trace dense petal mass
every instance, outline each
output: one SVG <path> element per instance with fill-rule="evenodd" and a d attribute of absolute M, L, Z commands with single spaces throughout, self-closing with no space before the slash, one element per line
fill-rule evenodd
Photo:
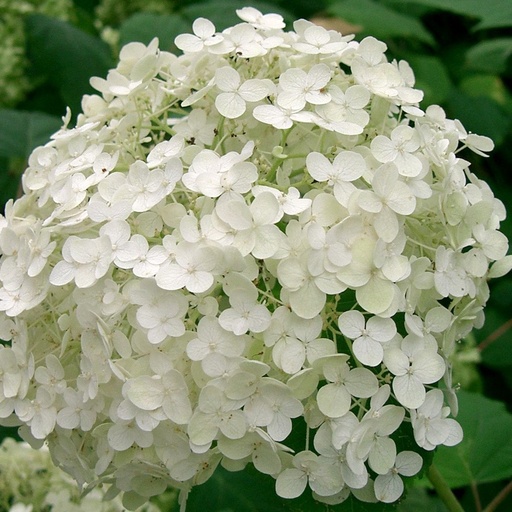
<path fill-rule="evenodd" d="M 118 66 L 105 77 L 90 80 L 97 93 L 83 96 L 83 113 L 67 114 L 62 128 L 30 155 L 23 179 L 24 196 L 8 203 L 0 222 L 0 340 L 0 424 L 19 424 L 26 439 L 46 442 L 54 461 L 86 487 L 107 479 L 111 497 L 121 493 L 129 506 L 142 504 L 170 483 L 177 489 L 182 509 L 191 488 L 208 480 L 219 464 L 233 472 L 250 464 L 274 480 L 277 495 L 293 500 L 307 490 L 329 506 L 349 498 L 392 503 L 400 499 L 407 478 L 421 469 L 423 451 L 459 443 L 463 429 L 450 415 L 458 410 L 450 368 L 464 337 L 483 322 L 483 309 L 489 296 L 488 279 L 506 274 L 511 268 L 507 238 L 498 230 L 506 209 L 458 153 L 463 149 L 481 154 L 493 148 L 489 139 L 468 133 L 437 106 L 419 109 L 422 92 L 414 89 L 414 75 L 406 62 L 387 59 L 385 44 L 369 36 L 360 41 L 300 19 L 287 31 L 282 16 L 247 7 L 236 11 L 242 22 L 220 31 L 206 18 L 195 19 L 191 33 L 175 37 L 180 56 L 158 49 L 158 41 L 128 44 L 121 50 Z"/>

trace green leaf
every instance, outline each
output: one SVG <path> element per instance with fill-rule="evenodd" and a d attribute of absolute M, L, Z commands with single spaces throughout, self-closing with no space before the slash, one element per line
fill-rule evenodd
<path fill-rule="evenodd" d="M 411 16 L 396 11 L 372 0 L 335 0 L 329 5 L 328 9 L 329 13 L 349 22 L 363 27 L 364 34 L 370 34 L 378 38 L 384 39 L 392 37 L 401 37 L 412 38 L 435 46 L 435 41 L 429 31 L 423 26 L 419 20 Z"/>
<path fill-rule="evenodd" d="M 512 38 L 499 38 L 479 43 L 470 48 L 466 54 L 466 58 L 467 66 L 472 69 L 498 74 L 505 72 L 507 64 L 507 61 L 512 54 Z"/>
<path fill-rule="evenodd" d="M 508 0 L 415 0 L 401 0 L 401 5 L 409 5 L 413 3 L 448 11 L 465 16 L 474 17 L 481 20 L 479 24 L 474 27 L 474 30 L 512 26 L 512 2 Z"/>
<path fill-rule="evenodd" d="M 512 96 L 508 90 L 501 77 L 497 75 L 483 74 L 473 74 L 464 78 L 459 85 L 461 91 L 469 96 L 476 98 L 484 96 L 494 100 L 501 107 L 509 113 L 512 113 Z"/>
<path fill-rule="evenodd" d="M 198 17 L 203 17 L 210 20 L 214 23 L 217 30 L 219 31 L 242 22 L 242 21 L 236 14 L 236 9 L 240 9 L 248 5 L 247 0 L 214 0 L 205 2 L 195 3 L 180 10 L 180 13 L 189 20 L 190 24 Z M 270 2 L 255 0 L 250 2 L 250 5 L 263 13 L 276 13 L 281 14 L 287 23 L 291 23 L 296 18 L 285 9 Z"/>
<path fill-rule="evenodd" d="M 75 8 L 79 8 L 93 14 L 99 3 L 99 0 L 73 0 L 73 4 L 75 5 Z"/>
<path fill-rule="evenodd" d="M 478 493 L 481 504 L 485 504 L 484 510 L 487 510 L 487 507 L 493 499 L 497 497 L 500 492 L 503 491 L 507 483 L 505 482 L 496 482 L 478 486 Z M 471 492 L 465 492 L 461 498 L 460 503 L 464 511 L 475 511 L 475 495 Z M 498 512 L 508 512 L 512 511 L 512 495 L 509 493 L 499 504 L 495 511 Z"/>
<path fill-rule="evenodd" d="M 12 438 L 18 441 L 22 441 L 18 433 L 18 427 L 10 427 L 0 426 L 0 444 L 2 443 L 5 438 Z"/>
<path fill-rule="evenodd" d="M 405 499 L 401 500 L 396 509 L 396 512 L 446 512 L 446 508 L 438 497 L 429 495 L 427 489 L 423 488 L 410 488 L 405 495 Z"/>
<path fill-rule="evenodd" d="M 511 118 L 495 100 L 485 95 L 479 95 L 471 96 L 463 92 L 459 89 L 453 89 L 447 100 L 447 112 L 449 117 L 459 119 L 468 131 L 492 138 L 496 146 L 499 146 L 504 140 L 511 126 Z"/>
<path fill-rule="evenodd" d="M 336 506 L 326 507 L 318 510 L 322 512 L 326 511 L 327 512 L 388 512 L 396 510 L 394 505 L 392 505 L 381 503 L 367 503 L 357 500 L 354 496 L 350 496 L 346 501 L 341 504 Z M 302 512 L 303 509 L 297 509 L 297 512 Z M 291 509 L 292 512 L 295 512 L 296 509 Z M 304 512 L 309 511 L 306 508 Z"/>
<path fill-rule="evenodd" d="M 300 498 L 290 500 L 281 498 L 275 494 L 275 480 L 271 477 L 258 472 L 253 466 L 249 465 L 243 471 L 229 472 L 222 467 L 218 467 L 211 478 L 205 483 L 194 488 L 190 494 L 187 503 L 187 512 L 204 512 L 206 503 L 208 512 L 346 512 L 388 512 L 395 510 L 394 506 L 381 503 L 375 504 L 363 503 L 351 496 L 342 504 L 335 506 L 328 506 L 313 500 L 309 487 Z"/>
<path fill-rule="evenodd" d="M 488 308 L 486 311 L 486 320 L 482 330 L 477 332 L 478 338 L 481 342 L 485 340 L 485 347 L 481 353 L 482 361 L 485 365 L 497 368 L 512 367 L 512 350 L 510 350 L 512 339 L 512 325 L 510 325 L 510 315 L 509 311 L 500 311 L 495 308 Z M 496 295 L 503 298 L 507 302 L 511 292 L 511 281 L 506 279 L 499 283 L 498 289 L 493 291 Z M 505 296 L 500 293 L 500 290 L 506 292 Z"/>
<path fill-rule="evenodd" d="M 19 191 L 20 176 L 26 165 L 25 161 L 34 148 L 47 142 L 51 134 L 57 131 L 62 124 L 62 118 L 43 113 L 5 109 L 0 111 L 0 170 L 0 206 L 2 210 L 7 200 L 15 197 Z"/>
<path fill-rule="evenodd" d="M 3 170 L 0 173 L 0 213 L 3 213 L 6 202 L 10 199 L 16 197 L 19 190 L 20 182 L 18 173 L 9 171 L 9 160 L 7 159 L 0 158 L 0 168 Z M 0 428 L 0 438 L 1 436 L 1 426 Z"/>
<path fill-rule="evenodd" d="M 121 46 L 133 41 L 138 41 L 147 44 L 156 36 L 159 40 L 159 47 L 164 50 L 173 51 L 177 51 L 174 42 L 175 37 L 180 34 L 191 30 L 191 24 L 181 16 L 176 14 L 168 15 L 157 14 L 148 12 L 140 12 L 135 14 L 122 23 L 119 30 L 120 42 Z"/>
<path fill-rule="evenodd" d="M 51 134 L 57 131 L 62 124 L 62 120 L 58 117 L 39 112 L 31 112 L 5 109 L 0 111 L 0 157 L 11 158 L 27 158 L 34 148 L 47 142 Z"/>
<path fill-rule="evenodd" d="M 453 85 L 445 66 L 442 61 L 437 57 L 424 55 L 412 54 L 405 58 L 410 64 L 414 72 L 416 79 L 415 87 L 424 91 L 425 95 L 422 103 L 423 107 L 432 104 L 439 104 L 444 102 L 448 96 Z"/>
<path fill-rule="evenodd" d="M 467 485 L 498 481 L 512 476 L 512 414 L 507 412 L 504 404 L 474 393 L 460 392 L 459 397 L 459 414 L 457 418 L 464 431 L 464 439 L 460 444 L 454 447 L 448 447 L 440 446 L 434 458 L 434 462 L 450 487 L 461 487 Z"/>
<path fill-rule="evenodd" d="M 64 102 L 69 105 L 75 114 L 80 111 L 81 99 L 83 95 L 94 91 L 90 85 L 89 80 L 91 76 L 97 76 L 104 77 L 113 64 L 109 46 L 100 39 L 88 34 L 65 22 L 42 15 L 30 15 L 26 20 L 28 54 L 37 71 L 45 76 L 59 91 Z"/>
<path fill-rule="evenodd" d="M 320 510 L 325 510 L 324 506 L 317 503 L 312 499 L 284 500 L 276 495 L 274 486 L 275 480 L 270 476 L 261 474 L 250 465 L 242 471 L 234 472 L 229 472 L 219 466 L 211 478 L 205 483 L 193 489 L 187 502 L 187 512 L 203 512 L 207 502 L 209 512 L 281 512 L 285 511 L 304 512 Z M 305 508 L 301 506 L 295 507 L 295 502 L 306 502 Z"/>

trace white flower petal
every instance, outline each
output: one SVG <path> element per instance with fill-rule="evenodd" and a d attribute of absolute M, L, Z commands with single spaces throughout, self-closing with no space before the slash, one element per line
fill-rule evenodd
<path fill-rule="evenodd" d="M 304 491 L 307 485 L 307 477 L 305 473 L 294 468 L 289 468 L 280 473 L 276 481 L 276 494 L 282 498 L 291 499 L 299 497 Z"/>
<path fill-rule="evenodd" d="M 396 468 L 401 475 L 410 477 L 417 474 L 420 470 L 423 464 L 423 460 L 421 456 L 417 453 L 412 451 L 402 451 L 397 455 L 395 465 Z"/>
<path fill-rule="evenodd" d="M 442 356 L 430 350 L 422 350 L 415 353 L 413 357 L 412 368 L 415 376 L 425 384 L 430 384 L 439 381 L 444 374 L 446 368 L 446 364 Z"/>
<path fill-rule="evenodd" d="M 242 98 L 246 101 L 250 102 L 254 102 L 259 101 L 266 97 L 270 92 L 269 86 L 265 81 L 257 79 L 249 79 L 242 83 L 239 89 L 239 93 Z"/>
<path fill-rule="evenodd" d="M 417 379 L 414 375 L 406 374 L 407 375 L 397 376 L 393 379 L 392 386 L 394 392 L 401 405 L 411 409 L 415 409 L 421 406 L 425 399 L 426 390 L 420 380 Z"/>
<path fill-rule="evenodd" d="M 259 105 L 254 108 L 253 113 L 254 118 L 259 121 L 273 126 L 278 129 L 285 130 L 290 128 L 293 126 L 293 122 L 290 117 L 291 116 L 281 109 L 273 105 Z"/>
<path fill-rule="evenodd" d="M 306 159 L 306 163 L 307 169 L 309 173 L 316 181 L 320 182 L 327 181 L 333 173 L 333 167 L 331 163 L 323 154 L 316 152 L 312 152 L 307 155 Z"/>
<path fill-rule="evenodd" d="M 368 337 L 362 337 L 355 340 L 352 347 L 355 357 L 363 364 L 373 367 L 378 365 L 383 361 L 384 349 L 380 343 Z"/>
<path fill-rule="evenodd" d="M 389 281 L 383 279 L 377 276 L 373 276 L 364 286 L 356 289 L 356 298 L 361 307 L 367 311 L 376 315 L 380 314 L 387 310 L 393 301 L 395 293 L 395 285 Z"/>
<path fill-rule="evenodd" d="M 373 444 L 368 460 L 369 465 L 372 470 L 381 475 L 386 474 L 394 465 L 396 457 L 396 446 L 394 441 L 388 437 L 377 437 Z"/>
<path fill-rule="evenodd" d="M 360 398 L 368 398 L 375 394 L 378 390 L 378 382 L 374 373 L 367 369 L 363 368 L 353 368 L 348 374 L 345 379 L 345 385 L 349 393 Z"/>
<path fill-rule="evenodd" d="M 317 399 L 318 407 L 322 413 L 331 418 L 337 418 L 342 416 L 349 411 L 351 403 L 351 396 L 344 386 L 333 384 L 327 384 L 318 390 Z"/>
<path fill-rule="evenodd" d="M 402 495 L 404 488 L 403 482 L 399 475 L 392 472 L 385 475 L 378 475 L 374 484 L 374 491 L 378 500 L 385 503 L 393 503 Z"/>
<path fill-rule="evenodd" d="M 361 312 L 355 310 L 351 311 L 348 311 L 341 314 L 338 320 L 338 324 L 341 331 L 344 335 L 351 339 L 355 339 L 361 335 L 365 327 L 365 321 L 364 317 Z"/>
<path fill-rule="evenodd" d="M 215 77 L 215 82 L 217 86 L 221 91 L 228 92 L 233 92 L 237 91 L 240 85 L 241 81 L 240 75 L 236 70 L 229 66 L 225 66 L 216 70 Z"/>
<path fill-rule="evenodd" d="M 246 104 L 243 98 L 236 92 L 226 92 L 218 95 L 215 100 L 215 105 L 219 113 L 225 117 L 230 119 L 234 119 L 243 115 L 246 110 Z"/>
<path fill-rule="evenodd" d="M 161 381 L 148 376 L 143 375 L 129 380 L 125 383 L 124 388 L 127 397 L 135 406 L 148 411 L 154 410 L 162 405 L 164 398 L 164 390 Z"/>

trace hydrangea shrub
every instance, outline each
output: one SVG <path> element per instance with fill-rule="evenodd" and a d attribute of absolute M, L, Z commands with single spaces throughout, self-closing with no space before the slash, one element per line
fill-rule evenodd
<path fill-rule="evenodd" d="M 457 410 L 450 360 L 462 339 L 484 320 L 483 308 L 489 296 L 488 279 L 505 274 L 511 266 L 506 237 L 498 230 L 506 212 L 487 184 L 474 175 L 460 153 L 465 147 L 482 155 L 493 148 L 490 139 L 467 133 L 459 121 L 448 119 L 440 106 L 419 109 L 422 93 L 414 88 L 414 74 L 406 62 L 387 61 L 385 44 L 369 36 L 360 42 L 300 19 L 286 32 L 281 16 L 246 8 L 236 11 L 243 22 L 219 33 L 208 19 L 195 20 L 192 33 L 176 37 L 181 56 L 158 50 L 158 42 L 129 44 L 121 50 L 119 65 L 105 77 L 90 80 L 99 94 L 84 97 L 75 127 L 66 125 L 32 153 L 23 180 L 24 196 L 8 204 L 1 222 L 0 307 L 0 419 L 4 424 L 21 424 L 22 435 L 34 445 L 46 440 L 54 461 L 82 485 L 111 484 L 111 495 L 123 493 L 125 507 L 134 508 L 171 485 L 180 490 L 183 505 L 192 486 L 205 482 L 220 464 L 235 472 L 250 463 L 274 480 L 278 496 L 296 498 L 309 486 L 316 499 L 335 505 L 353 494 L 361 500 L 394 502 L 403 494 L 403 479 L 419 473 L 425 452 L 461 441 L 463 433 L 453 416 Z M 397 438 L 409 435 L 407 450 Z M 297 445 L 297 432 L 306 432 Z"/>

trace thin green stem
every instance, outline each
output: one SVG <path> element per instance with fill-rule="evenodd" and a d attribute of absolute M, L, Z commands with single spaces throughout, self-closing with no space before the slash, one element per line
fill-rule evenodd
<path fill-rule="evenodd" d="M 432 463 L 427 472 L 427 476 L 434 487 L 438 495 L 447 508 L 451 512 L 464 512 L 464 510 L 459 502 L 446 482 L 436 466 Z"/>
<path fill-rule="evenodd" d="M 476 512 L 482 512 L 482 508 L 480 496 L 478 491 L 478 487 L 475 481 L 472 481 L 470 485 L 472 494 L 473 494 L 475 504 Z"/>
<path fill-rule="evenodd" d="M 494 512 L 497 508 L 505 499 L 512 491 L 512 481 L 510 481 L 495 497 L 486 507 L 483 512 Z"/>
<path fill-rule="evenodd" d="M 272 183 L 276 180 L 277 170 L 282 163 L 286 158 L 280 158 L 274 157 L 275 161 L 273 164 L 266 177 L 267 181 Z M 288 130 L 283 131 L 280 145 L 283 149 L 283 152 L 286 147 L 286 141 L 288 137 L 291 132 L 291 129 L 286 129 Z"/>
<path fill-rule="evenodd" d="M 512 328 L 512 319 L 510 319 L 501 325 L 481 342 L 477 347 L 478 351 L 482 351 L 494 342 L 509 330 Z"/>

